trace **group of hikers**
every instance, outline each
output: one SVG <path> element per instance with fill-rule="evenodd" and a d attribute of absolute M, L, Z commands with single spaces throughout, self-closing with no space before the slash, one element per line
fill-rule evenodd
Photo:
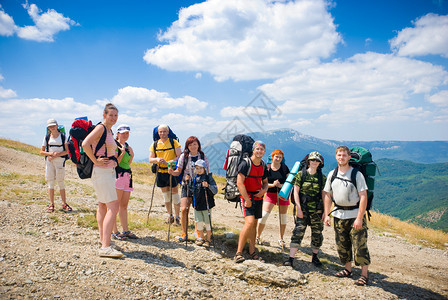
<path fill-rule="evenodd" d="M 345 145 L 336 149 L 337 168 L 326 176 L 322 174 L 323 158 L 319 152 L 313 151 L 307 156 L 306 168 L 297 172 L 292 180 L 295 224 L 291 239 L 289 257 L 283 265 L 293 266 L 295 256 L 300 246 L 307 227 L 311 228 L 312 263 L 319 268 L 322 264 L 317 255 L 322 244 L 324 224 L 330 227 L 333 216 L 337 250 L 344 269 L 334 274 L 338 277 L 352 277 L 352 260 L 361 267 L 361 277 L 354 283 L 361 286 L 368 284 L 368 269 L 370 258 L 367 246 L 367 228 L 365 215 L 367 204 L 367 185 L 361 172 L 357 172 L 355 185 L 351 180 L 352 168 L 349 163 L 351 152 Z M 217 192 L 217 185 L 210 173 L 208 159 L 202 150 L 200 140 L 194 136 L 188 137 L 182 153 L 180 143 L 169 136 L 170 128 L 166 125 L 159 125 L 157 129 L 158 137 L 150 147 L 149 162 L 154 164 L 156 176 L 155 183 L 161 190 L 168 216 L 165 222 L 182 227 L 178 241 L 183 242 L 188 241 L 188 218 L 190 206 L 194 208 L 196 244 L 209 248 L 212 242 L 212 232 L 210 211 L 215 205 L 214 196 Z M 127 212 L 132 186 L 132 174 L 130 166 L 134 156 L 133 150 L 127 143 L 131 127 L 125 124 L 119 125 L 115 139 L 111 130 L 118 120 L 118 109 L 111 103 L 107 103 L 103 112 L 103 121 L 96 126 L 82 142 L 82 148 L 93 164 L 91 178 L 98 202 L 96 215 L 100 239 L 99 257 L 122 257 L 123 253 L 110 239 L 122 240 L 139 238 L 128 229 Z M 290 200 L 278 196 L 291 170 L 283 162 L 284 154 L 279 148 L 271 153 L 272 162 L 266 166 L 263 160 L 267 146 L 260 140 L 253 143 L 250 158 L 239 163 L 236 182 L 240 195 L 244 224 L 239 236 L 237 251 L 234 257 L 235 264 L 248 259 L 263 261 L 256 249 L 256 244 L 261 244 L 261 236 L 273 207 L 277 204 L 279 211 L 280 233 L 279 246 L 285 247 L 284 237 L 287 221 L 287 212 Z M 73 209 L 67 204 L 64 181 L 64 167 L 65 157 L 68 153 L 66 134 L 59 131 L 57 121 L 50 118 L 47 122 L 48 133 L 43 142 L 41 153 L 46 159 L 46 177 L 50 199 L 49 212 L 54 212 L 54 194 L 55 182 L 59 185 L 63 210 L 69 213 Z M 116 219 L 118 213 L 123 231 L 118 231 Z M 242 254 L 248 240 L 248 256 Z M 100 148 L 96 149 L 101 139 L 105 140 Z M 180 197 L 177 189 L 180 183 L 182 187 Z M 332 211 L 332 202 L 336 206 Z"/>

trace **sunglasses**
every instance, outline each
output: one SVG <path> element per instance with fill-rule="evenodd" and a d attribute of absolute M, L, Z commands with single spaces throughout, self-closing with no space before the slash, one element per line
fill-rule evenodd
<path fill-rule="evenodd" d="M 310 161 L 319 162 L 321 162 L 317 159 L 310 159 Z"/>

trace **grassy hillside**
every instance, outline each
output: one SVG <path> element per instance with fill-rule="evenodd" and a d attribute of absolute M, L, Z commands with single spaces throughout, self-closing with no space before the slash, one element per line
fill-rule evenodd
<path fill-rule="evenodd" d="M 375 197 L 373 207 L 380 212 L 397 217 L 402 220 L 408 220 L 415 223 L 432 228 L 448 231 L 448 195 L 446 192 L 448 189 L 448 163 L 428 164 L 419 164 L 407 161 L 401 161 L 386 159 L 379 159 L 377 163 L 380 169 L 382 176 L 377 176 L 375 188 Z"/>

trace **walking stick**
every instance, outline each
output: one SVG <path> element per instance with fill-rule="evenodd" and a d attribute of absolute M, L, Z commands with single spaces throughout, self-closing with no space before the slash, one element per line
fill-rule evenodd
<path fill-rule="evenodd" d="M 208 213 L 210 225 L 211 231 L 211 235 L 213 248 L 215 248 L 213 232 L 211 219 L 211 215 L 209 206 L 208 197 L 207 188 L 204 187 L 205 196 L 206 202 Z"/>
<path fill-rule="evenodd" d="M 170 173 L 169 180 L 170 196 L 170 207 L 171 211 L 173 209 L 172 204 L 172 176 Z M 172 215 L 171 213 L 169 217 L 169 221 L 168 224 L 169 222 L 168 232 L 167 241 L 169 241 L 170 235 L 171 219 L 171 215 Z M 172 214 L 172 211 L 171 212 Z"/>
<path fill-rule="evenodd" d="M 148 225 L 149 220 L 149 216 L 152 208 L 154 196 L 155 189 L 158 173 L 158 166 L 157 164 L 156 171 L 156 172 L 153 186 L 151 200 L 150 205 L 147 216 L 146 224 Z"/>
<path fill-rule="evenodd" d="M 277 201 L 279 213 L 279 227 L 281 246 L 283 252 L 285 251 L 284 246 L 283 237 L 281 233 L 281 228 L 282 224 L 280 210 L 280 202 L 278 189 L 276 186 L 277 196 Z"/>

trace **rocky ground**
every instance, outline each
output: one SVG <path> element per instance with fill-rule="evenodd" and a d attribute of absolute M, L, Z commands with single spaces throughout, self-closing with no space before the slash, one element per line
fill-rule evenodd
<path fill-rule="evenodd" d="M 208 298 L 231 299 L 239 298 L 332 299 L 336 298 L 395 299 L 446 299 L 448 295 L 448 252 L 411 244 L 390 233 L 370 230 L 369 244 L 372 260 L 369 287 L 356 287 L 353 281 L 359 277 L 360 270 L 356 267 L 353 279 L 339 279 L 332 275 L 341 268 L 337 256 L 332 228 L 324 228 L 325 239 L 321 255 L 324 266 L 316 269 L 310 262 L 309 233 L 305 238 L 294 269 L 282 266 L 284 255 L 276 244 L 278 223 L 277 212 L 272 213 L 262 239 L 267 243 L 259 248 L 267 263 L 247 261 L 240 265 L 234 264 L 232 260 L 235 250 L 235 237 L 225 231 L 240 230 L 243 220 L 240 210 L 218 197 L 217 206 L 213 211 L 213 222 L 216 228 L 215 247 L 208 250 L 190 243 L 186 246 L 175 241 L 176 228 L 171 228 L 174 233 L 168 242 L 166 227 L 162 225 L 155 229 L 144 225 L 153 186 L 136 182 L 129 208 L 136 228 L 134 232 L 141 238 L 137 240 L 117 242 L 127 257 L 119 259 L 100 258 L 97 254 L 99 248 L 97 231 L 82 223 L 95 211 L 96 203 L 90 181 L 77 179 L 74 167 L 68 163 L 66 180 L 68 200 L 74 210 L 71 214 L 60 211 L 60 201 L 56 202 L 56 212 L 46 213 L 46 188 L 42 180 L 35 180 L 44 173 L 44 158 L 5 148 L 0 147 L 0 196 L 0 299 L 46 298 L 81 299 L 139 299 L 154 298 L 171 299 L 184 298 L 191 299 Z M 156 192 L 150 222 L 157 223 L 164 216 L 160 193 Z M 286 241 L 292 229 L 290 216 Z M 18 173 L 20 180 L 6 180 Z"/>

